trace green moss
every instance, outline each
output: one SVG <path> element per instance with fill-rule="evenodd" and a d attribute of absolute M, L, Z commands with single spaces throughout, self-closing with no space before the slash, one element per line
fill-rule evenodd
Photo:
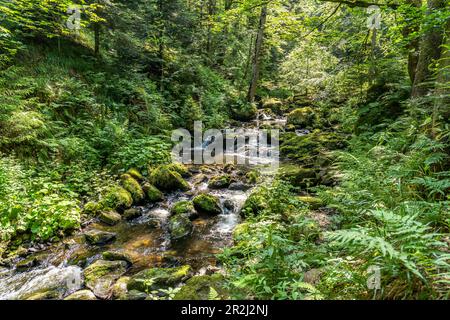
<path fill-rule="evenodd" d="M 323 202 L 320 198 L 308 196 L 299 196 L 298 199 L 302 202 L 307 204 L 311 209 L 316 210 L 323 206 Z"/>
<path fill-rule="evenodd" d="M 240 121 L 250 121 L 256 118 L 257 113 L 258 111 L 256 105 L 251 103 L 243 102 L 239 102 L 231 107 L 231 111 L 233 118 L 234 119 Z"/>
<path fill-rule="evenodd" d="M 104 223 L 112 226 L 115 225 L 120 222 L 122 216 L 115 211 L 102 211 L 99 216 L 99 220 Z"/>
<path fill-rule="evenodd" d="M 89 202 L 85 204 L 83 208 L 83 213 L 89 215 L 96 215 L 97 213 L 103 209 L 101 203 L 91 202 Z"/>
<path fill-rule="evenodd" d="M 154 186 L 148 183 L 143 186 L 143 189 L 146 195 L 147 195 L 147 199 L 151 202 L 159 202 L 163 200 L 164 200 L 164 194 Z"/>
<path fill-rule="evenodd" d="M 192 233 L 193 227 L 192 223 L 188 217 L 182 214 L 177 215 L 173 216 L 169 219 L 169 229 L 170 235 L 172 240 L 178 240 L 184 238 L 188 236 Z"/>
<path fill-rule="evenodd" d="M 179 173 L 182 177 L 186 178 L 191 176 L 190 172 L 189 171 L 186 166 L 180 163 L 172 163 L 165 166 L 170 170 Z"/>
<path fill-rule="evenodd" d="M 129 281 L 127 286 L 128 290 L 136 290 L 144 292 L 155 290 L 162 288 L 166 288 L 177 284 L 188 279 L 191 273 L 191 267 L 187 265 L 173 268 L 152 268 L 144 270 L 131 277 L 130 281 Z"/>
<path fill-rule="evenodd" d="M 213 215 L 221 214 L 222 213 L 222 209 L 220 207 L 220 203 L 218 198 L 212 195 L 206 194 L 203 194 L 196 196 L 193 200 L 194 207 L 198 212 Z"/>
<path fill-rule="evenodd" d="M 142 181 L 143 180 L 143 176 L 142 175 L 137 169 L 133 168 L 132 168 L 128 170 L 127 173 L 129 175 L 133 178 L 138 181 Z"/>
<path fill-rule="evenodd" d="M 213 275 L 195 276 L 188 280 L 184 286 L 174 295 L 174 300 L 209 300 L 211 293 L 215 291 L 218 295 L 215 299 L 220 299 L 224 300 L 228 298 L 229 295 L 227 291 L 224 287 L 224 277 L 218 273 Z M 214 290 L 212 292 L 211 288 Z"/>
<path fill-rule="evenodd" d="M 251 225 L 250 223 L 245 222 L 236 226 L 233 232 L 233 238 L 235 241 L 238 240 L 241 236 L 246 234 L 249 232 Z"/>
<path fill-rule="evenodd" d="M 268 207 L 268 205 L 266 201 L 266 197 L 262 194 L 260 189 L 257 189 L 251 194 L 245 202 L 242 208 L 240 213 L 242 217 L 247 218 L 251 216 L 255 216 L 259 214 Z"/>
<path fill-rule="evenodd" d="M 208 187 L 212 189 L 221 189 L 229 187 L 229 186 L 231 183 L 231 176 L 227 174 L 222 175 L 218 176 L 212 178 L 209 182 Z"/>
<path fill-rule="evenodd" d="M 123 187 L 132 195 L 133 200 L 137 203 L 141 202 L 145 197 L 144 191 L 143 190 L 138 181 L 135 180 L 131 175 L 127 174 L 123 174 L 121 177 Z"/>
<path fill-rule="evenodd" d="M 259 181 L 260 175 L 259 171 L 255 170 L 251 170 L 253 171 L 248 172 L 245 177 L 246 177 L 246 181 L 251 184 L 255 184 Z"/>
<path fill-rule="evenodd" d="M 179 190 L 186 191 L 190 190 L 189 184 L 182 178 L 181 174 L 177 172 L 170 169 L 170 167 L 166 165 L 163 165 L 158 167 L 151 172 L 149 180 L 151 184 L 152 184 L 160 190 L 169 192 Z"/>
<path fill-rule="evenodd" d="M 102 207 L 105 208 L 115 209 L 124 208 L 129 208 L 131 207 L 133 203 L 133 199 L 131 195 L 128 191 L 123 188 L 119 186 L 115 186 L 110 189 L 104 198 L 101 202 Z"/>
<path fill-rule="evenodd" d="M 279 170 L 279 175 L 281 179 L 288 182 L 292 185 L 296 187 L 305 188 L 315 186 L 320 183 L 320 179 L 317 174 L 315 170 L 310 168 L 304 168 L 300 166 L 294 165 L 285 165 Z"/>
<path fill-rule="evenodd" d="M 112 273 L 121 274 L 125 273 L 128 264 L 124 261 L 112 261 L 98 260 L 86 268 L 83 272 L 84 277 L 87 285 L 91 284 L 96 281 L 103 276 L 108 275 Z"/>
<path fill-rule="evenodd" d="M 174 204 L 171 209 L 171 213 L 173 216 L 178 215 L 182 215 L 186 217 L 191 220 L 196 220 L 194 219 L 198 218 L 198 214 L 195 209 L 192 201 L 181 201 Z"/>
<path fill-rule="evenodd" d="M 304 107 L 302 108 L 298 108 L 289 113 L 287 117 L 287 125 L 294 125 L 295 127 L 302 128 L 308 128 L 313 126 L 316 120 L 316 116 L 312 108 L 308 107 Z"/>

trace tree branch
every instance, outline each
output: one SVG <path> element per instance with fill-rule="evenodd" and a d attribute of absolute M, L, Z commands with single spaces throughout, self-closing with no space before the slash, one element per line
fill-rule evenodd
<path fill-rule="evenodd" d="M 345 4 L 351 7 L 362 7 L 366 8 L 369 7 L 373 5 L 381 7 L 387 7 L 395 9 L 399 7 L 399 4 L 395 3 L 379 3 L 367 1 L 359 0 L 320 0 L 318 1 L 325 2 L 331 2 L 336 3 Z"/>

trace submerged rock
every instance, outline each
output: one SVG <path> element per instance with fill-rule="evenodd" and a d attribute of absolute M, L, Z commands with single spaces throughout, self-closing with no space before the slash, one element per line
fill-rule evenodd
<path fill-rule="evenodd" d="M 142 210 L 141 210 L 138 208 L 133 208 L 125 210 L 122 216 L 124 219 L 128 220 L 132 220 L 142 215 Z"/>
<path fill-rule="evenodd" d="M 92 290 L 93 292 L 98 298 L 105 299 L 109 297 L 111 288 L 117 279 L 125 273 L 127 269 L 127 261 L 111 261 L 99 260 L 88 266 L 84 271 L 84 275 L 86 283 L 86 287 Z"/>
<path fill-rule="evenodd" d="M 133 254 L 124 250 L 117 250 L 113 251 L 106 251 L 102 253 L 103 260 L 104 259 L 110 261 L 125 261 L 130 265 L 134 264 L 133 263 Z"/>
<path fill-rule="evenodd" d="M 121 215 L 115 211 L 102 211 L 99 216 L 99 220 L 104 223 L 111 226 L 115 225 L 120 222 L 121 218 Z"/>
<path fill-rule="evenodd" d="M 184 238 L 188 236 L 192 233 L 193 228 L 193 224 L 192 223 L 188 217 L 182 214 L 179 214 L 174 216 L 169 219 L 169 229 L 170 235 L 172 240 L 178 240 Z"/>
<path fill-rule="evenodd" d="M 220 206 L 220 202 L 218 198 L 212 195 L 206 194 L 203 194 L 199 195 L 193 199 L 194 208 L 200 213 L 211 215 L 217 215 L 222 213 L 222 210 Z"/>
<path fill-rule="evenodd" d="M 84 234 L 86 240 L 89 244 L 94 245 L 103 245 L 114 240 L 116 238 L 116 234 L 115 233 L 98 230 L 90 230 Z"/>
<path fill-rule="evenodd" d="M 131 279 L 127 286 L 128 290 L 136 290 L 144 292 L 155 290 L 163 288 L 172 287 L 186 280 L 190 277 L 191 271 L 191 267 L 188 265 L 172 268 L 153 268 L 142 271 L 131 277 Z"/>
<path fill-rule="evenodd" d="M 218 274 L 213 275 L 195 276 L 189 279 L 183 287 L 174 295 L 174 300 L 209 300 L 211 295 L 218 295 L 214 298 L 221 299 L 225 299 L 229 296 L 227 292 L 223 286 L 224 279 L 222 275 Z"/>
<path fill-rule="evenodd" d="M 64 298 L 64 300 L 80 300 L 78 301 L 85 300 L 97 300 L 97 298 L 92 291 L 88 290 L 80 290 Z"/>

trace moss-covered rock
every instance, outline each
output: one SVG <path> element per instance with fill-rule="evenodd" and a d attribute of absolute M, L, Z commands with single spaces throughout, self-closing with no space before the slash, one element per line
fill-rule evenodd
<path fill-rule="evenodd" d="M 240 121 L 250 121 L 256 118 L 256 117 L 258 110 L 255 104 L 253 103 L 241 102 L 236 104 L 231 107 L 231 111 L 233 119 Z"/>
<path fill-rule="evenodd" d="M 169 220 L 169 229 L 170 235 L 172 240 L 179 240 L 188 236 L 192 233 L 193 228 L 193 224 L 192 223 L 188 217 L 182 214 L 177 214 L 179 215 L 172 216 Z"/>
<path fill-rule="evenodd" d="M 165 166 L 170 170 L 179 173 L 182 177 L 187 178 L 191 176 L 191 174 L 187 167 L 184 165 L 180 163 L 172 163 Z"/>
<path fill-rule="evenodd" d="M 258 215 L 263 211 L 268 208 L 267 197 L 267 195 L 265 194 L 263 189 L 259 188 L 256 188 L 247 199 L 241 209 L 240 214 L 243 218 L 247 218 L 249 217 Z"/>
<path fill-rule="evenodd" d="M 144 178 L 140 172 L 136 169 L 134 168 L 132 168 L 128 170 L 127 173 L 129 175 L 133 178 L 138 181 L 142 181 Z"/>
<path fill-rule="evenodd" d="M 98 230 L 90 230 L 84 234 L 86 240 L 89 244 L 94 245 L 103 245 L 114 240 L 116 238 L 116 234 L 115 233 Z"/>
<path fill-rule="evenodd" d="M 92 202 L 87 202 L 83 207 L 82 213 L 93 216 L 103 209 L 101 203 L 94 202 L 90 201 Z"/>
<path fill-rule="evenodd" d="M 153 203 L 163 201 L 164 199 L 164 194 L 154 186 L 148 183 L 143 186 L 143 189 L 146 195 L 148 200 Z"/>
<path fill-rule="evenodd" d="M 119 278 L 113 286 L 111 290 L 111 296 L 113 299 L 126 300 L 126 296 L 128 292 L 127 286 L 131 278 L 129 277 L 124 276 L 124 277 Z"/>
<path fill-rule="evenodd" d="M 174 295 L 174 300 L 208 300 L 213 293 L 219 295 L 215 298 L 223 300 L 227 299 L 229 295 L 227 291 L 224 287 L 224 277 L 218 273 L 213 275 L 195 276 L 188 280 L 184 286 Z"/>
<path fill-rule="evenodd" d="M 125 210 L 122 215 L 123 218 L 127 220 L 132 220 L 136 218 L 141 216 L 142 214 L 142 210 L 138 208 L 131 208 L 126 210 Z"/>
<path fill-rule="evenodd" d="M 281 179 L 288 182 L 292 185 L 296 187 L 305 188 L 315 186 L 320 184 L 320 178 L 317 174 L 315 169 L 309 168 L 304 168 L 300 166 L 292 165 L 285 165 L 279 170 L 279 175 Z"/>
<path fill-rule="evenodd" d="M 170 212 L 172 216 L 178 215 L 182 215 L 186 217 L 190 220 L 192 221 L 198 218 L 199 216 L 193 205 L 192 201 L 179 201 L 172 206 Z"/>
<path fill-rule="evenodd" d="M 37 265 L 37 260 L 35 256 L 31 256 L 27 258 L 20 261 L 16 264 L 16 270 L 19 271 L 25 271 Z"/>
<path fill-rule="evenodd" d="M 104 223 L 111 226 L 115 225 L 121 221 L 121 215 L 115 211 L 102 211 L 99 215 L 99 220 Z"/>
<path fill-rule="evenodd" d="M 217 215 L 222 213 L 222 210 L 220 206 L 220 202 L 218 198 L 212 195 L 206 194 L 200 194 L 193 199 L 194 208 L 200 213 L 211 215 Z"/>
<path fill-rule="evenodd" d="M 113 186 L 108 192 L 104 198 L 102 199 L 101 204 L 103 208 L 117 209 L 130 208 L 133 203 L 133 199 L 131 195 L 128 191 L 123 188 L 119 186 Z"/>
<path fill-rule="evenodd" d="M 85 300 L 97 300 L 97 298 L 92 291 L 88 290 L 80 290 L 64 298 L 64 300 L 76 300 L 80 301 Z"/>
<path fill-rule="evenodd" d="M 309 128 L 313 127 L 316 119 L 316 116 L 312 108 L 308 107 L 304 107 L 302 108 L 298 108 L 289 113 L 287 117 L 287 125 L 292 125 L 298 128 Z"/>
<path fill-rule="evenodd" d="M 131 175 L 127 174 L 123 174 L 121 177 L 123 187 L 126 190 L 130 193 L 134 201 L 134 202 L 139 203 L 144 200 L 145 196 L 144 192 L 138 181 L 135 180 Z"/>
<path fill-rule="evenodd" d="M 158 188 L 160 190 L 168 192 L 179 190 L 186 191 L 191 190 L 189 185 L 178 172 L 171 170 L 169 166 L 164 165 L 152 170 L 149 180 L 151 184 Z"/>
<path fill-rule="evenodd" d="M 117 279 L 125 273 L 127 269 L 127 262 L 123 261 L 112 261 L 98 260 L 86 268 L 83 273 L 85 279 L 86 287 L 92 290 L 95 295 L 96 296 L 102 299 L 105 299 L 109 297 L 111 288 Z"/>
<path fill-rule="evenodd" d="M 226 174 L 222 175 L 214 177 L 209 181 L 208 186 L 211 189 L 222 189 L 227 188 L 230 186 L 231 182 L 231 177 L 229 174 Z"/>
<path fill-rule="evenodd" d="M 323 202 L 320 198 L 316 197 L 308 196 L 299 196 L 298 199 L 302 202 L 308 205 L 312 210 L 316 210 L 323 206 Z"/>
<path fill-rule="evenodd" d="M 127 265 L 132 265 L 133 263 L 133 254 L 124 250 L 116 250 L 112 251 L 106 251 L 102 253 L 102 256 L 104 260 L 111 261 L 125 261 L 129 264 Z"/>
<path fill-rule="evenodd" d="M 128 290 L 137 290 L 142 292 L 146 292 L 163 288 L 172 287 L 186 280 L 190 277 L 191 273 L 191 267 L 187 265 L 178 267 L 170 268 L 152 268 L 144 270 L 131 277 L 131 278 L 127 286 Z"/>

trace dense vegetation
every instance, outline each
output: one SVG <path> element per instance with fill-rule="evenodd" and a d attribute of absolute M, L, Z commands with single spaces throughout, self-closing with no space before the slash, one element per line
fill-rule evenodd
<path fill-rule="evenodd" d="M 450 291 L 449 210 L 450 170 L 450 4 L 445 0 L 380 0 L 381 28 L 367 29 L 369 1 L 313 0 L 242 0 L 134 0 L 130 1 L 0 0 L 0 262 L 15 255 L 24 243 L 57 242 L 77 229 L 102 209 L 113 209 L 139 201 L 139 193 L 133 193 L 133 181 L 140 179 L 138 170 L 160 189 L 164 189 L 157 174 L 181 177 L 184 172 L 162 167 L 161 172 L 150 171 L 157 165 L 170 163 L 171 131 L 176 128 L 193 129 L 194 121 L 202 120 L 207 128 L 222 128 L 255 119 L 258 113 L 288 118 L 281 136 L 281 154 L 286 159 L 276 178 L 259 186 L 251 195 L 240 212 L 245 220 L 234 231 L 234 247 L 226 248 L 218 257 L 227 269 L 224 288 L 230 298 L 266 299 L 448 299 Z M 372 266 L 381 268 L 381 290 L 369 290 L 367 280 Z M 212 290 L 209 298 L 217 298 L 217 290 Z M 82 8 L 77 26 L 76 10 Z M 309 134 L 297 134 L 306 128 Z"/>

